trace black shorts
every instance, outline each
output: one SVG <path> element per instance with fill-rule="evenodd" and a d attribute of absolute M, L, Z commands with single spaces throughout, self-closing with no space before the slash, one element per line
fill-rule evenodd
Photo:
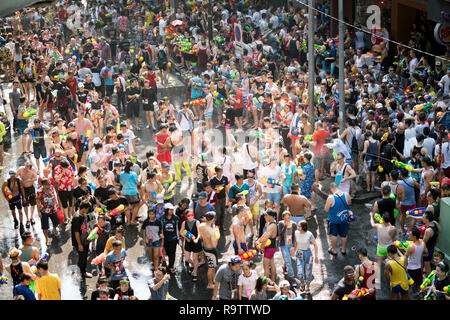
<path fill-rule="evenodd" d="M 243 108 L 238 108 L 240 109 L 234 109 L 235 117 L 242 117 L 243 115 Z"/>
<path fill-rule="evenodd" d="M 59 195 L 62 206 L 64 209 L 72 206 L 73 202 L 73 192 L 71 191 L 58 191 L 58 195 Z"/>
<path fill-rule="evenodd" d="M 56 212 L 55 212 L 51 214 L 41 213 L 41 226 L 42 230 L 48 230 L 49 228 L 49 218 L 52 222 L 52 225 L 55 227 L 59 225 L 59 220 Z"/>
<path fill-rule="evenodd" d="M 191 239 L 191 242 L 185 241 L 184 247 L 187 252 L 191 252 L 198 253 L 202 251 L 203 250 L 201 244 L 199 243 L 194 243 Z"/>
<path fill-rule="evenodd" d="M 47 152 L 45 144 L 40 145 L 38 144 L 33 144 L 33 151 L 35 159 L 38 160 L 41 156 L 43 159 L 47 157 Z"/>
<path fill-rule="evenodd" d="M 167 69 L 167 62 L 158 62 L 157 65 L 158 65 L 158 69 L 166 71 Z"/>
<path fill-rule="evenodd" d="M 150 104 L 143 104 L 143 110 L 146 111 L 152 111 L 153 113 L 154 109 L 154 106 L 151 102 Z"/>
<path fill-rule="evenodd" d="M 127 119 L 134 118 L 132 117 L 138 118 L 139 116 L 139 104 L 133 103 L 131 103 L 127 105 L 127 108 L 126 113 Z"/>
<path fill-rule="evenodd" d="M 16 207 L 19 210 L 23 209 L 22 208 L 22 198 L 21 194 L 18 194 L 18 195 L 14 197 L 8 201 L 10 210 L 13 211 L 14 211 Z"/>
<path fill-rule="evenodd" d="M 24 187 L 25 194 L 23 200 L 23 207 L 34 206 L 36 205 L 36 192 L 34 186 L 30 186 L 32 187 Z"/>

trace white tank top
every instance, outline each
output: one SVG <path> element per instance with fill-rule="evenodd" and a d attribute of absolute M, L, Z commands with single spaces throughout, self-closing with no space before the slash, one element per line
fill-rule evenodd
<path fill-rule="evenodd" d="M 355 56 L 355 66 L 358 68 L 362 68 L 362 54 L 361 57 Z"/>
<path fill-rule="evenodd" d="M 423 253 L 425 245 L 423 241 L 421 239 L 420 241 L 420 245 L 417 245 L 413 243 L 412 245 L 415 249 L 414 253 L 408 256 L 408 269 L 411 270 L 421 269 L 421 260 Z"/>
<path fill-rule="evenodd" d="M 378 241 L 378 247 L 386 249 L 387 247 L 393 243 L 392 240 L 391 236 L 389 234 L 389 230 L 391 226 L 389 226 L 379 225 L 377 229 Z"/>
<path fill-rule="evenodd" d="M 339 184 L 339 189 L 340 191 L 349 193 L 350 189 L 350 180 L 346 180 L 345 182 L 342 182 L 342 180 L 344 177 L 348 177 L 350 175 L 344 174 L 344 172 L 349 164 L 344 163 L 343 167 L 339 169 L 339 165 L 337 165 L 336 170 L 337 170 L 337 174 L 341 174 L 342 176 L 340 186 Z"/>

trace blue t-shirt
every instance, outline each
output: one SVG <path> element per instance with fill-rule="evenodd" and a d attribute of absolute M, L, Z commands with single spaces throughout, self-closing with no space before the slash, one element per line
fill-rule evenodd
<path fill-rule="evenodd" d="M 192 86 L 191 89 L 191 99 L 195 99 L 199 98 L 203 96 L 203 91 L 201 89 L 199 90 L 194 89 L 194 86 Z M 192 78 L 193 81 L 201 81 L 201 79 L 197 77 Z"/>
<path fill-rule="evenodd" d="M 234 198 L 236 195 L 237 194 L 242 192 L 246 190 L 249 190 L 249 185 L 247 183 L 243 183 L 243 184 L 240 189 L 235 183 L 229 190 L 229 198 Z"/>
<path fill-rule="evenodd" d="M 110 265 L 114 265 L 119 262 L 124 260 L 126 256 L 126 252 L 123 248 L 118 256 L 116 256 L 113 251 L 106 256 L 105 262 Z M 116 272 L 111 270 L 111 280 L 119 280 L 127 276 L 127 272 L 126 272 L 125 268 L 121 268 L 120 270 Z"/>
<path fill-rule="evenodd" d="M 13 294 L 15 296 L 21 295 L 24 296 L 25 300 L 36 300 L 36 298 L 31 289 L 30 289 L 26 286 L 19 284 L 14 287 Z"/>
<path fill-rule="evenodd" d="M 149 300 L 167 300 L 166 296 L 168 292 L 169 281 L 167 280 L 165 281 L 159 289 L 155 291 L 153 288 L 157 283 L 155 278 L 148 280 L 148 283 L 151 295 Z"/>
<path fill-rule="evenodd" d="M 124 195 L 134 195 L 138 194 L 137 183 L 139 181 L 136 173 L 132 171 L 129 172 L 131 173 L 122 172 L 120 175 L 120 183 L 121 181 L 123 187 L 122 191 Z"/>

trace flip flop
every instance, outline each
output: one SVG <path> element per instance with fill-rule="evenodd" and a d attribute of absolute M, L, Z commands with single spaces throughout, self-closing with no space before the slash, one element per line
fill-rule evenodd
<path fill-rule="evenodd" d="M 346 251 L 344 252 L 341 251 L 341 254 L 345 256 L 346 255 Z"/>
<path fill-rule="evenodd" d="M 329 248 L 328 250 L 328 254 L 329 253 L 334 256 L 337 256 L 337 253 L 334 253 L 332 252 L 332 248 Z"/>
<path fill-rule="evenodd" d="M 35 223 L 35 221 L 32 217 L 32 219 L 30 219 L 32 225 L 36 224 Z"/>
<path fill-rule="evenodd" d="M 30 228 L 31 223 L 32 222 L 28 221 L 26 223 L 26 228 Z"/>
<path fill-rule="evenodd" d="M 198 276 L 193 276 L 192 281 L 194 282 L 198 282 Z"/>

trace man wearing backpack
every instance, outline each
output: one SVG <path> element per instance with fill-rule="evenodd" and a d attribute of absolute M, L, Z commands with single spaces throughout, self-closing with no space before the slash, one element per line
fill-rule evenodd
<path fill-rule="evenodd" d="M 159 42 L 159 44 L 157 54 L 157 60 L 158 68 L 160 71 L 160 75 L 161 81 L 163 84 L 167 84 L 167 64 L 168 60 L 167 49 L 163 44 L 163 42 Z"/>

